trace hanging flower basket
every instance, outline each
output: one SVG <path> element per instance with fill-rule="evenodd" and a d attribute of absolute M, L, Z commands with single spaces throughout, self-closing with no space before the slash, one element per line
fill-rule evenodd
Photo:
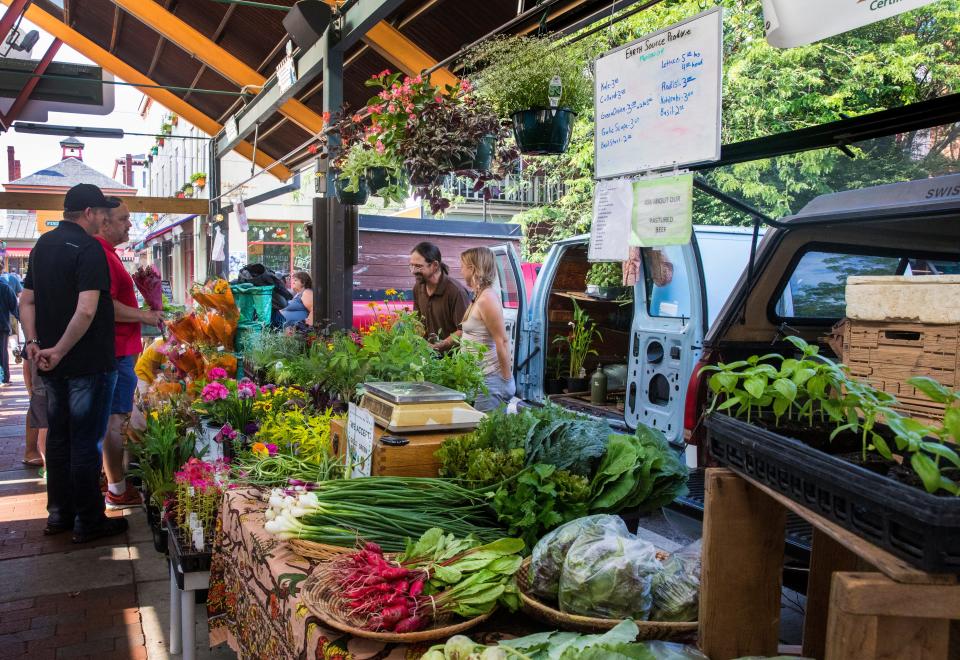
<path fill-rule="evenodd" d="M 158 137 L 157 140 L 157 146 L 159 147 L 163 147 L 165 142 L 165 139 L 162 137 Z"/>
<path fill-rule="evenodd" d="M 155 145 L 151 147 L 150 152 L 151 156 L 154 156 L 158 155 L 159 147 L 158 145 Z"/>
<path fill-rule="evenodd" d="M 340 203 L 346 205 L 361 205 L 365 204 L 369 195 L 366 179 L 361 176 L 358 180 L 359 183 L 357 191 L 348 191 L 344 189 L 350 184 L 350 179 L 346 177 L 336 179 L 334 184 L 336 196 Z"/>
<path fill-rule="evenodd" d="M 182 191 L 179 191 L 174 195 L 178 198 L 185 198 L 186 196 L 185 192 L 181 190 Z"/>
<path fill-rule="evenodd" d="M 195 173 L 191 176 L 191 181 L 197 188 L 201 190 L 205 187 L 206 183 L 206 173 L 199 172 Z"/>
<path fill-rule="evenodd" d="M 183 186 L 182 191 L 186 196 L 191 197 L 194 195 L 194 186 L 188 183 Z"/>
<path fill-rule="evenodd" d="M 377 191 L 389 186 L 398 186 L 402 183 L 399 177 L 391 175 L 389 168 L 380 166 L 381 167 L 370 167 L 365 170 L 366 178 L 366 182 L 369 190 Z"/>
<path fill-rule="evenodd" d="M 546 108 L 538 108 L 518 112 L 513 115 L 514 134 L 521 153 L 528 155 L 538 155 L 561 154 L 567 150 L 572 135 L 574 120 L 577 114 L 568 109 L 560 108 L 554 110 Z"/>
<path fill-rule="evenodd" d="M 491 167 L 496 145 L 496 137 L 492 135 L 484 136 L 479 142 L 475 154 L 472 158 L 466 158 L 455 167 L 453 171 L 466 171 L 464 170 L 483 172 L 489 171 Z"/>
<path fill-rule="evenodd" d="M 178 115 L 172 113 L 169 117 L 169 123 L 173 126 L 177 126 L 178 124 L 179 119 Z"/>

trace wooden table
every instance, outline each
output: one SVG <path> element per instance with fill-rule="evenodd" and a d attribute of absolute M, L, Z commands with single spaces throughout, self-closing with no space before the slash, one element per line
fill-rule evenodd
<path fill-rule="evenodd" d="M 825 660 L 877 659 L 916 660 L 954 660 L 960 657 L 960 588 L 956 575 L 929 574 L 922 571 L 765 486 L 725 468 L 709 468 L 706 474 L 706 485 L 699 637 L 701 649 L 713 660 L 723 660 L 751 655 L 777 655 L 778 647 L 782 572 L 786 514 L 789 510 L 808 521 L 814 528 L 803 642 L 803 656 Z"/>

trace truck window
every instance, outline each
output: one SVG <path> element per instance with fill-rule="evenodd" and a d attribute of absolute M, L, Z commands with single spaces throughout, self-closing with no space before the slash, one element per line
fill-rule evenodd
<path fill-rule="evenodd" d="M 887 275 L 901 275 L 916 276 L 958 273 L 960 264 L 956 261 L 921 258 L 912 258 L 908 255 L 896 256 L 869 255 L 826 251 L 808 251 L 800 258 L 779 296 L 775 309 L 777 316 L 784 319 L 839 319 L 844 317 L 846 309 L 845 291 L 848 276 Z"/>
<path fill-rule="evenodd" d="M 648 313 L 650 317 L 690 318 L 690 303 L 688 279 L 681 246 L 668 246 L 659 248 L 645 248 L 641 251 L 647 297 Z"/>
<path fill-rule="evenodd" d="M 506 253 L 496 252 L 498 271 L 500 282 L 502 301 L 504 308 L 511 309 L 517 309 L 519 306 L 519 286 L 514 272 Z"/>

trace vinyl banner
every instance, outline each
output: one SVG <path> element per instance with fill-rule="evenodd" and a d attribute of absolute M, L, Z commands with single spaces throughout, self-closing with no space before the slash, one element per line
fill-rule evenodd
<path fill-rule="evenodd" d="M 786 48 L 804 45 L 909 11 L 931 3 L 936 0 L 761 0 L 768 43 L 775 47 Z"/>

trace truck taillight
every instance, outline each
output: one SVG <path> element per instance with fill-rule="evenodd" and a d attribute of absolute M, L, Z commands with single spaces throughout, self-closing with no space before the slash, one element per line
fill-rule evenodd
<path fill-rule="evenodd" d="M 687 443 L 693 445 L 699 445 L 704 435 L 704 430 L 699 423 L 707 401 L 707 375 L 700 376 L 701 369 L 711 363 L 706 360 L 700 360 L 696 364 L 690 377 L 686 391 L 684 414 L 684 435 Z"/>

